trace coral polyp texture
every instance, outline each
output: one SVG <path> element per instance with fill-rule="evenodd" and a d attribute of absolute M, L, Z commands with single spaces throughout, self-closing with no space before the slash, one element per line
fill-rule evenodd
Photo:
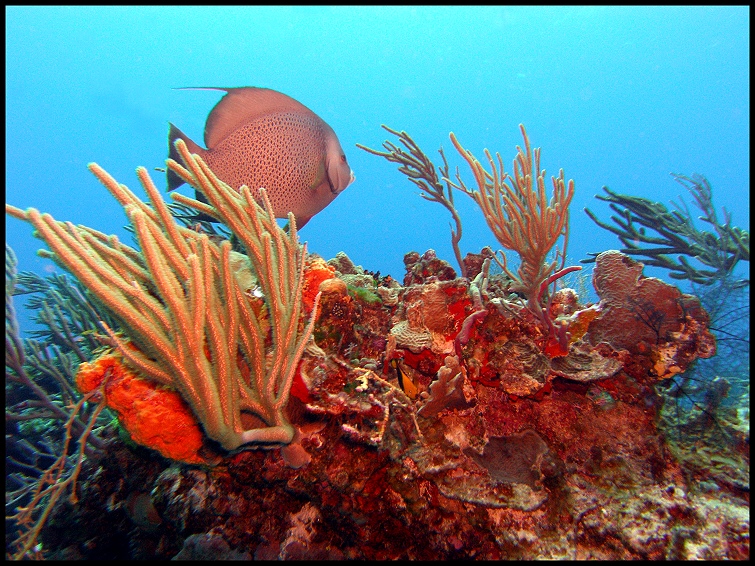
<path fill-rule="evenodd" d="M 470 190 L 440 178 L 415 144 L 410 154 L 385 153 L 429 177 L 424 189 L 453 212 L 453 200 L 443 191 L 462 190 L 479 201 L 490 224 L 499 197 L 510 199 L 501 211 L 526 198 L 543 223 L 530 237 L 547 239 L 540 244 L 510 241 L 523 260 L 520 270 L 494 273 L 492 250 L 457 257 L 463 277 L 432 251 L 407 253 L 405 278 L 382 277 L 356 265 L 343 253 L 327 261 L 299 246 L 294 219 L 287 233 L 277 226 L 265 199 L 255 203 L 247 187 L 237 191 L 220 182 L 200 159 L 178 146 L 187 167 L 169 161 L 169 168 L 204 193 L 210 205 L 178 196 L 176 200 L 225 223 L 243 245 L 245 253 L 233 252 L 229 242 L 177 225 L 143 169 L 138 174 L 153 203 L 147 206 L 95 166 L 91 168 L 124 205 L 136 229 L 140 252 L 92 230 L 56 221 L 31 209 L 6 208 L 11 215 L 30 221 L 61 262 L 112 312 L 117 327 L 105 324 L 100 338 L 106 347 L 79 366 L 76 379 L 80 391 L 110 408 L 121 423 L 100 436 L 107 446 L 86 458 L 79 473 L 75 504 L 62 500 L 44 512 L 49 525 L 35 532 L 38 552 L 51 558 L 399 559 L 572 559 L 747 558 L 749 554 L 749 485 L 732 467 L 749 467 L 749 430 L 734 415 L 710 421 L 727 444 L 727 466 L 687 466 L 675 458 L 659 425 L 662 401 L 659 389 L 717 350 L 708 315 L 697 298 L 643 272 L 643 264 L 616 250 L 598 254 L 592 280 L 600 301 L 591 304 L 569 287 L 554 288 L 563 275 L 565 244 L 550 261 L 545 254 L 565 235 L 571 184 L 557 177 L 550 206 L 545 200 L 543 179 L 523 128 L 525 147 L 506 186 L 491 157 L 492 173 L 486 173 L 469 153 L 462 154 L 475 170 L 479 191 Z M 490 226 L 504 247 L 506 215 Z"/>

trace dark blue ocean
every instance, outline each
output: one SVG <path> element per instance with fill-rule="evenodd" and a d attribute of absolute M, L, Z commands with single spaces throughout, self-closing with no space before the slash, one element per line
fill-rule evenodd
<path fill-rule="evenodd" d="M 433 159 L 440 145 L 469 184 L 474 179 L 448 140 L 450 130 L 481 160 L 484 147 L 501 154 L 508 171 L 521 138 L 517 124 L 525 124 L 533 147 L 542 147 L 542 166 L 551 176 L 561 168 L 575 183 L 568 258 L 574 264 L 591 252 L 620 247 L 617 237 L 597 227 L 582 211 L 587 206 L 607 221 L 609 206 L 593 197 L 602 187 L 663 202 L 692 199 L 668 173 L 704 174 L 713 185 L 715 205 L 729 209 L 734 224 L 748 229 L 750 172 L 749 7 L 548 7 L 544 8 L 460 7 L 247 7 L 6 7 L 6 203 L 30 207 L 131 240 L 121 208 L 85 167 L 94 160 L 121 182 L 140 191 L 134 172 L 135 166 L 159 167 L 165 162 L 169 120 L 200 143 L 207 115 L 220 97 L 220 92 L 173 90 L 193 86 L 260 86 L 279 90 L 302 102 L 329 123 L 339 136 L 357 180 L 300 232 L 310 249 L 328 260 L 341 250 L 364 268 L 403 279 L 403 254 L 432 248 L 455 267 L 449 233 L 450 214 L 437 204 L 425 201 L 393 164 L 354 147 L 357 142 L 378 149 L 387 136 L 380 124 L 407 131 Z M 462 254 L 498 245 L 473 200 L 457 192 L 456 203 L 463 222 Z M 58 268 L 34 254 L 43 244 L 32 237 L 30 225 L 8 218 L 5 236 L 19 257 L 19 269 L 46 273 Z M 155 172 L 160 187 L 165 177 Z"/>

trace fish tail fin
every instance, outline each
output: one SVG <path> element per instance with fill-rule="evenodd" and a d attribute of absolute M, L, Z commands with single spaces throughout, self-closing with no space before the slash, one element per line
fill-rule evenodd
<path fill-rule="evenodd" d="M 168 144 L 169 146 L 169 157 L 179 163 L 183 161 L 173 143 L 178 139 L 182 139 L 186 144 L 190 152 L 204 157 L 205 150 L 199 146 L 174 125 L 169 122 Z M 181 186 L 185 182 L 178 175 L 168 168 L 167 171 L 167 190 L 170 191 L 174 190 Z"/>

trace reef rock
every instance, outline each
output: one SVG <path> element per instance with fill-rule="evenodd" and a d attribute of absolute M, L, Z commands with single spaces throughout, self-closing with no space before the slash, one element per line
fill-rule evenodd
<path fill-rule="evenodd" d="M 642 265 L 615 251 L 599 255 L 594 277 L 600 305 L 582 305 L 574 292 L 562 292 L 552 303 L 554 317 L 572 318 L 568 355 L 550 358 L 544 351 L 550 335 L 523 303 L 494 280 L 473 299 L 468 279 L 457 279 L 428 253 L 407 263 L 407 287 L 363 271 L 343 256 L 331 262 L 311 261 L 312 288 L 322 292 L 313 340 L 303 357 L 287 411 L 297 431 L 292 445 L 222 454 L 202 464 L 177 463 L 113 437 L 110 450 L 87 463 L 79 478 L 79 504 L 58 503 L 40 540 L 52 557 L 158 559 L 213 556 L 265 559 L 578 559 L 747 558 L 749 554 L 749 491 L 734 482 L 706 490 L 689 481 L 660 431 L 657 381 L 684 371 L 695 358 L 713 355 L 716 348 L 699 301 L 656 279 L 642 277 Z M 128 509 L 135 492 L 153 519 L 148 525 Z M 370 279 L 363 287 L 346 276 Z"/>

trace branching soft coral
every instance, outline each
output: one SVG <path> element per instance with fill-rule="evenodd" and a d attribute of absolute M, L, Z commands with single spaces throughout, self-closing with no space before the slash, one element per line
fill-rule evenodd
<path fill-rule="evenodd" d="M 139 241 L 141 253 L 121 243 L 115 237 L 59 221 L 34 209 L 21 210 L 6 204 L 6 213 L 30 222 L 55 254 L 48 254 L 74 274 L 114 314 L 130 341 L 105 326 L 112 340 L 131 367 L 160 384 L 173 387 L 190 406 L 208 436 L 230 451 L 244 444 L 290 443 L 294 433 L 285 411 L 297 366 L 311 334 L 319 297 L 315 297 L 310 323 L 300 330 L 305 249 L 299 245 L 293 216 L 288 217 L 292 228 L 287 235 L 277 224 L 264 190 L 260 191 L 264 207 L 255 201 L 245 186 L 240 193 L 218 179 L 200 158 L 191 154 L 181 140 L 175 142 L 187 168 L 169 159 L 168 168 L 204 193 L 211 205 L 183 197 L 180 202 L 226 223 L 244 245 L 249 256 L 241 263 L 251 263 L 258 278 L 270 318 L 273 349 L 268 355 L 268 327 L 247 289 L 239 281 L 238 266 L 228 241 L 216 245 L 208 236 L 178 226 L 144 167 L 136 171 L 153 204 L 149 206 L 94 163 L 89 168 L 126 209 Z M 261 422 L 252 428 L 242 421 L 242 413 L 253 413 Z"/>
<path fill-rule="evenodd" d="M 692 213 L 683 203 L 670 211 L 663 204 L 639 197 L 614 192 L 603 186 L 606 196 L 596 194 L 596 198 L 610 203 L 610 207 L 617 215 L 610 218 L 615 225 L 599 220 L 593 212 L 585 208 L 586 214 L 599 226 L 617 235 L 624 246 L 621 251 L 634 257 L 640 256 L 646 265 L 667 269 L 672 279 L 682 280 L 686 279 L 698 284 L 712 285 L 732 272 L 739 261 L 749 261 L 749 231 L 732 226 L 730 214 L 724 209 L 724 223 L 719 221 L 712 199 L 712 188 L 705 176 L 697 175 L 690 177 L 672 174 L 691 194 L 697 207 L 704 215 L 699 218 L 712 228 L 713 232 L 702 230 L 695 226 Z M 593 262 L 599 253 L 591 253 L 593 257 L 582 262 Z M 742 281 L 741 285 L 748 285 L 749 281 Z"/>
<path fill-rule="evenodd" d="M 408 134 L 383 126 L 389 132 L 396 135 L 409 152 L 388 141 L 382 145 L 389 151 L 383 152 L 357 145 L 362 149 L 401 165 L 398 169 L 423 191 L 422 197 L 441 204 L 451 212 L 457 227 L 451 230 L 453 248 L 463 276 L 468 276 L 458 245 L 461 237 L 461 221 L 453 203 L 453 188 L 460 190 L 474 199 L 480 207 L 490 228 L 503 247 L 516 252 L 520 257 L 520 265 L 516 273 L 508 269 L 505 255 L 495 259 L 512 281 L 511 290 L 526 296 L 528 309 L 534 313 L 548 330 L 550 341 L 560 346 L 551 350 L 561 355 L 565 354 L 568 346 L 565 327 L 555 325 L 543 303 L 549 286 L 567 273 L 581 269 L 577 266 L 564 267 L 569 230 L 569 205 L 574 193 L 574 180 L 566 181 L 562 169 L 558 178 L 552 176 L 553 196 L 548 200 L 545 187 L 545 171 L 540 171 L 540 149 L 536 148 L 533 155 L 525 128 L 520 124 L 525 150 L 518 146 L 513 176 L 505 172 L 500 155 L 496 153 L 497 163 L 486 148 L 485 152 L 491 171 L 487 171 L 471 152 L 463 148 L 454 134 L 450 134 L 451 141 L 473 171 L 478 190 L 468 188 L 457 172 L 457 183 L 450 181 L 448 163 L 442 150 L 443 167 L 436 167 Z M 551 262 L 547 258 L 560 239 L 562 243 Z"/>
<path fill-rule="evenodd" d="M 513 281 L 512 290 L 523 294 L 527 299 L 527 306 L 548 328 L 551 340 L 557 342 L 562 346 L 559 353 L 565 354 L 567 350 L 566 328 L 557 328 L 541 302 L 549 285 L 569 272 L 582 269 L 578 266 L 564 267 L 569 230 L 569 205 L 574 193 L 574 180 L 565 181 L 564 173 L 561 169 L 558 177 L 552 177 L 553 195 L 548 200 L 545 187 L 545 170 L 540 171 L 540 148 L 534 149 L 534 159 L 525 127 L 520 124 L 525 148 L 517 147 L 517 155 L 513 163 L 514 176 L 505 172 L 500 153 L 495 160 L 486 148 L 485 154 L 491 169 L 487 171 L 471 152 L 463 148 L 454 134 L 450 133 L 451 141 L 470 166 L 474 174 L 478 190 L 468 188 L 457 173 L 458 185 L 453 185 L 474 199 L 480 207 L 491 230 L 504 248 L 518 252 L 520 264 L 516 274 L 508 269 L 505 254 L 499 263 L 504 271 Z M 550 263 L 547 258 L 560 238 L 563 242 Z"/>

